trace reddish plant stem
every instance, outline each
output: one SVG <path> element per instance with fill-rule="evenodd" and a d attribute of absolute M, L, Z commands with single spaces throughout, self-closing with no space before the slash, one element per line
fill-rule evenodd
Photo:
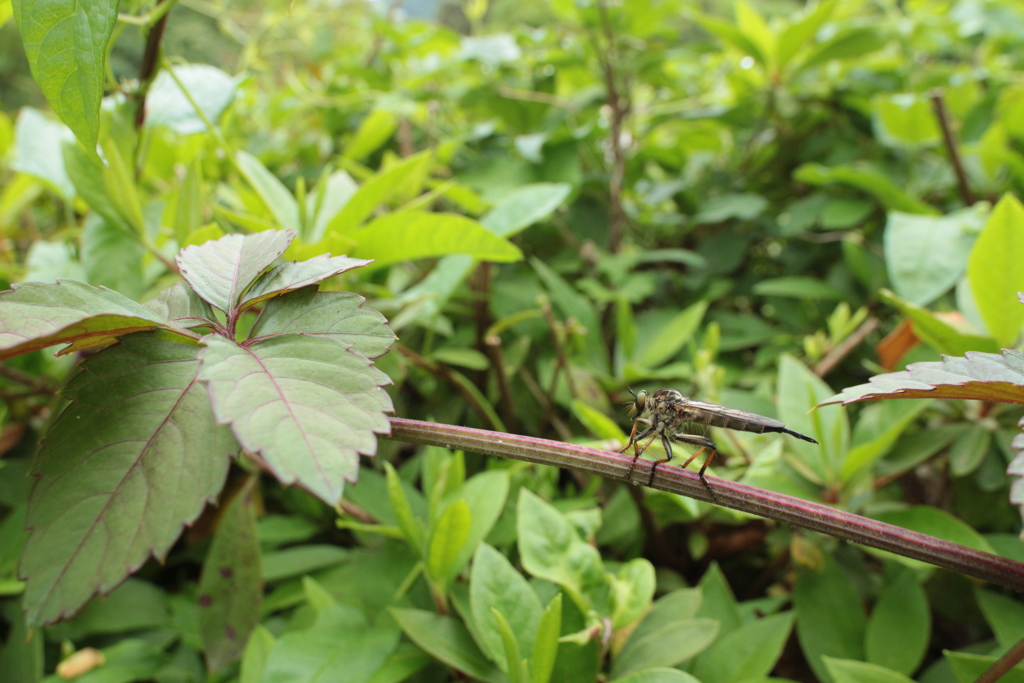
<path fill-rule="evenodd" d="M 1024 659 L 1024 639 L 1015 644 L 987 670 L 977 679 L 976 683 L 994 683 L 1006 674 Z"/>
<path fill-rule="evenodd" d="M 969 185 L 964 167 L 950 123 L 942 94 L 937 91 L 932 93 L 931 100 L 934 112 L 940 126 L 945 144 L 956 176 L 960 195 L 966 206 L 974 205 L 975 199 Z"/>
<path fill-rule="evenodd" d="M 926 562 L 1000 585 L 1024 593 L 1024 563 L 1018 562 L 830 507 L 731 481 L 708 476 L 708 480 L 721 505 Z M 508 457 L 533 463 L 575 469 L 618 481 L 629 481 L 632 456 L 570 444 L 511 434 L 405 419 L 391 418 L 392 432 L 388 439 L 466 450 L 499 457 Z M 659 466 L 654 476 L 652 488 L 664 490 L 710 503 L 711 496 L 694 472 L 670 466 Z M 646 482 L 651 475 L 652 462 L 641 458 L 633 469 L 632 482 Z"/>

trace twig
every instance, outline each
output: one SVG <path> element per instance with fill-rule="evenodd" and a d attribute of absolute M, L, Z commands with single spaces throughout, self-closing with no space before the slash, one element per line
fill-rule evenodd
<path fill-rule="evenodd" d="M 863 342 L 866 337 L 878 327 L 879 319 L 870 316 L 850 335 L 825 355 L 814 368 L 814 373 L 819 377 L 823 377 L 827 374 L 852 351 Z"/>
<path fill-rule="evenodd" d="M 488 335 L 485 340 L 485 347 L 491 360 L 493 369 L 496 373 L 501 406 L 504 420 L 510 432 L 518 432 L 518 421 L 505 369 L 500 337 L 496 335 Z"/>
<path fill-rule="evenodd" d="M 1011 670 L 1024 659 L 1024 640 L 1020 640 L 1014 645 L 987 670 L 977 679 L 975 683 L 994 683 Z"/>
<path fill-rule="evenodd" d="M 0 376 L 12 382 L 23 385 L 30 388 L 36 393 L 50 394 L 55 392 L 56 388 L 48 382 L 19 369 L 0 363 Z"/>
<path fill-rule="evenodd" d="M 727 480 L 708 476 L 721 505 L 762 517 L 767 517 L 849 541 L 930 563 L 1024 593 L 1024 564 L 1012 560 L 820 504 Z M 647 481 L 651 474 L 652 461 L 642 459 L 631 467 L 632 456 L 531 437 L 406 419 L 391 418 L 392 432 L 388 439 L 428 445 L 436 445 L 546 465 L 575 469 L 618 481 Z M 673 492 L 707 502 L 712 499 L 695 472 L 661 465 L 654 473 L 652 488 Z"/>
<path fill-rule="evenodd" d="M 975 200 L 969 185 L 966 174 L 951 127 L 941 91 L 932 91 L 931 100 L 934 112 L 940 126 L 945 144 L 956 176 L 960 195 L 966 206 L 972 206 Z"/>
<path fill-rule="evenodd" d="M 559 326 L 549 302 L 544 300 L 541 306 L 544 316 L 552 335 L 556 350 L 557 363 L 552 375 L 549 394 L 554 395 L 559 369 L 564 370 L 570 394 L 573 398 L 577 397 L 575 385 L 564 348 L 562 334 L 566 328 Z"/>
<path fill-rule="evenodd" d="M 135 121 L 135 130 L 141 130 L 145 120 L 145 103 L 148 90 L 154 79 L 158 70 L 159 58 L 162 40 L 169 13 L 162 5 L 168 4 L 168 0 L 157 0 L 157 10 L 164 9 L 148 33 L 143 55 L 139 70 L 139 82 L 136 94 L 137 106 Z M 141 168 L 136 170 L 137 175 L 141 172 Z"/>
<path fill-rule="evenodd" d="M 548 395 L 543 390 L 537 381 L 525 367 L 520 370 L 520 376 L 526 386 L 543 410 L 543 415 L 547 423 L 551 425 L 563 440 L 568 441 L 572 439 L 573 433 L 558 417 Z"/>
<path fill-rule="evenodd" d="M 595 39 L 594 46 L 603 73 L 609 106 L 611 110 L 610 133 L 610 142 L 613 166 L 609 184 L 609 194 L 611 213 L 609 233 L 609 251 L 614 254 L 618 251 L 621 240 L 623 223 L 625 216 L 622 203 L 622 190 L 626 161 L 621 138 L 625 120 L 631 108 L 629 98 L 618 90 L 614 61 L 618 58 L 615 37 L 611 24 L 605 0 L 599 0 L 597 5 L 607 46 L 606 50 L 602 50 Z"/>

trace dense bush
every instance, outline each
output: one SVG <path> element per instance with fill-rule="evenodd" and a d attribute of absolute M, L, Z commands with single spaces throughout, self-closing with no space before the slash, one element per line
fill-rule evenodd
<path fill-rule="evenodd" d="M 450 9 L 457 30 L 356 4 L 269 3 L 216 10 L 197 4 L 46 3 L 17 0 L 0 34 L 23 47 L 35 81 L 9 67 L 4 102 L 47 101 L 0 113 L 0 281 L 0 389 L 0 674 L 8 682 L 87 671 L 78 681 L 703 681 L 971 681 L 1024 635 L 1019 596 L 919 561 L 756 518 L 742 511 L 571 471 L 388 439 L 385 414 L 620 450 L 627 440 L 629 390 L 665 388 L 773 418 L 821 443 L 715 429 L 715 475 L 1024 561 L 1017 476 L 1024 363 L 1014 349 L 1024 325 L 1024 208 L 1016 197 L 1024 187 L 1024 9 L 1017 2 L 740 4 L 711 12 L 678 0 L 470 4 Z M 839 394 L 847 403 L 910 391 L 915 399 L 813 408 L 843 389 L 915 362 L 908 371 Z"/>

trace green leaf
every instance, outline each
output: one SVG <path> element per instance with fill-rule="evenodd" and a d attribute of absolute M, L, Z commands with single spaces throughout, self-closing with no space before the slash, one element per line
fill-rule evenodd
<path fill-rule="evenodd" d="M 118 292 L 132 299 L 138 299 L 145 293 L 146 283 L 143 271 L 143 261 L 145 249 L 136 236 L 109 222 L 96 213 L 86 217 L 82 235 L 81 258 L 89 284 L 108 288 Z"/>
<path fill-rule="evenodd" d="M 947 650 L 944 654 L 955 676 L 958 683 L 974 683 L 995 664 L 998 659 L 994 656 L 985 656 L 961 652 L 956 652 Z M 1024 683 L 1024 672 L 1016 668 L 1011 668 L 998 679 L 1002 683 Z"/>
<path fill-rule="evenodd" d="M 792 175 L 795 180 L 817 186 L 826 186 L 834 183 L 853 187 L 873 196 L 887 209 L 910 213 L 934 215 L 938 213 L 933 207 L 909 195 L 878 170 L 866 165 L 828 167 L 813 163 L 806 163 L 797 168 Z"/>
<path fill-rule="evenodd" d="M 813 300 L 841 300 L 846 297 L 843 293 L 828 283 L 816 278 L 800 276 L 765 279 L 757 283 L 752 288 L 753 293 L 760 296 L 773 296 Z"/>
<path fill-rule="evenodd" d="M 816 5 L 799 20 L 790 24 L 782 31 L 777 40 L 777 58 L 779 68 L 784 67 L 801 48 L 814 38 L 818 31 L 831 16 L 837 4 L 837 0 L 827 0 Z"/>
<path fill-rule="evenodd" d="M 400 634 L 394 626 L 383 621 L 371 626 L 362 614 L 354 608 L 338 604 L 320 609 L 313 627 L 299 631 L 290 631 L 281 636 L 267 659 L 263 681 L 298 681 L 304 683 L 365 683 L 382 667 L 398 645 Z"/>
<path fill-rule="evenodd" d="M 380 148 L 394 133 L 398 124 L 398 117 L 390 111 L 375 109 L 364 118 L 353 136 L 344 147 L 344 157 L 355 160 L 362 160 Z"/>
<path fill-rule="evenodd" d="M 207 120 L 215 124 L 233 100 L 239 84 L 246 78 L 244 74 L 234 77 L 213 66 L 204 64 L 174 65 L 174 75 L 184 86 L 188 94 L 183 91 L 170 73 L 162 70 L 153 81 L 146 96 L 146 127 L 165 126 L 182 135 L 188 135 L 207 131 L 207 125 L 196 111 L 193 102 L 197 105 Z"/>
<path fill-rule="evenodd" d="M 279 265 L 261 275 L 246 292 L 240 303 L 239 308 L 244 309 L 277 296 L 312 285 L 355 268 L 367 265 L 369 261 L 342 256 L 332 257 L 327 253 L 302 262 L 290 262 Z"/>
<path fill-rule="evenodd" d="M 574 398 L 571 405 L 573 413 L 582 424 L 598 438 L 625 442 L 627 438 L 621 428 L 610 418 L 602 412 Z"/>
<path fill-rule="evenodd" d="M 915 93 L 897 93 L 875 96 L 872 105 L 877 138 L 885 144 L 896 146 L 903 145 L 913 147 L 937 144 L 941 139 L 941 132 L 931 105 L 923 96 Z"/>
<path fill-rule="evenodd" d="M 185 328 L 209 325 L 215 318 L 212 308 L 196 294 L 194 290 L 184 282 L 177 282 L 173 286 L 162 291 L 156 296 L 148 301 L 143 305 L 150 311 Z"/>
<path fill-rule="evenodd" d="M 271 633 L 261 625 L 257 625 L 248 640 L 242 658 L 240 670 L 239 683 L 262 683 L 268 658 L 277 641 Z"/>
<path fill-rule="evenodd" d="M 529 657 L 538 638 L 538 628 L 544 611 L 536 594 L 527 581 L 501 553 L 485 543 L 481 543 L 476 550 L 470 575 L 470 603 L 481 646 L 499 666 L 504 662 L 506 649 L 501 632 L 490 610 L 497 609 L 506 620 L 517 641 L 517 646 L 524 656 Z M 551 656 L 549 664 L 553 667 L 555 657 Z"/>
<path fill-rule="evenodd" d="M 694 18 L 705 30 L 721 40 L 731 45 L 740 51 L 751 56 L 761 64 L 765 64 L 766 60 L 758 47 L 736 26 L 728 22 L 709 15 L 703 15 L 697 14 Z"/>
<path fill-rule="evenodd" d="M 99 129 L 99 113 L 106 71 L 106 49 L 117 19 L 118 0 L 13 0 L 12 5 L 32 73 L 55 113 L 70 127 L 85 149 L 94 155 Z"/>
<path fill-rule="evenodd" d="M 821 573 L 803 569 L 799 574 L 793 592 L 797 636 L 808 663 L 819 679 L 828 683 L 834 683 L 823 659 L 827 656 L 861 660 L 863 656 L 863 646 L 866 621 L 859 596 L 839 565 L 829 557 Z"/>
<path fill-rule="evenodd" d="M 523 661 L 518 641 L 509 624 L 500 611 L 492 607 L 490 611 L 490 616 L 497 626 L 504 648 L 506 669 L 504 669 L 509 676 L 511 683 L 529 683 L 523 676 L 522 665 Z"/>
<path fill-rule="evenodd" d="M 395 517 L 407 541 L 422 557 L 427 552 L 425 543 L 426 531 L 422 521 L 414 515 L 412 508 L 402 482 L 397 472 L 390 463 L 384 462 L 388 494 Z"/>
<path fill-rule="evenodd" d="M 773 670 L 789 637 L 794 617 L 793 613 L 768 616 L 743 625 L 717 639 L 704 653 L 693 670 L 695 676 L 704 683 L 725 683 L 765 677 Z"/>
<path fill-rule="evenodd" d="M 614 679 L 615 683 L 703 683 L 691 675 L 677 669 L 658 667 L 641 670 L 631 673 L 623 677 Z"/>
<path fill-rule="evenodd" d="M 105 134 L 100 141 L 106 164 L 102 169 L 102 178 L 107 197 L 122 221 L 137 235 L 142 236 L 146 231 L 145 219 L 142 207 L 142 202 L 134 175 L 131 169 L 132 157 L 124 158 L 129 153 L 122 150 L 116 139 Z"/>
<path fill-rule="evenodd" d="M 749 41 L 758 48 L 758 53 L 763 64 L 772 67 L 776 62 L 776 47 L 775 36 L 760 13 L 750 4 L 742 0 L 735 5 L 736 20 L 738 28 Z"/>
<path fill-rule="evenodd" d="M 1009 649 L 1024 637 L 1024 608 L 1019 601 L 1007 596 L 987 590 L 975 588 L 975 596 L 978 604 L 1001 649 Z"/>
<path fill-rule="evenodd" d="M 433 162 L 432 150 L 427 150 L 409 157 L 378 173 L 364 183 L 352 196 L 340 211 L 330 219 L 325 228 L 325 235 L 336 232 L 348 233 L 365 221 L 379 205 L 418 193 L 423 181 Z"/>
<path fill-rule="evenodd" d="M 912 679 L 900 673 L 876 664 L 846 659 L 841 659 L 825 656 L 823 660 L 833 683 L 913 683 Z"/>
<path fill-rule="evenodd" d="M 66 201 L 70 201 L 76 196 L 76 188 L 64 165 L 63 156 L 64 145 L 68 144 L 76 148 L 74 135 L 70 129 L 62 123 L 52 120 L 39 110 L 29 107 L 22 107 L 18 115 L 15 130 L 14 158 L 11 164 L 12 169 L 44 181 Z"/>
<path fill-rule="evenodd" d="M 360 454 L 371 456 L 376 453 L 376 434 L 388 434 L 390 427 L 385 413 L 393 410 L 390 398 L 380 387 L 391 381 L 368 361 L 333 339 L 295 334 L 282 334 L 242 346 L 216 334 L 203 338 L 201 377 L 208 385 L 219 423 L 230 423 L 240 443 L 249 452 L 259 456 L 283 484 L 298 483 L 332 506 L 340 499 L 344 482 L 357 479 Z"/>
<path fill-rule="evenodd" d="M 258 159 L 245 151 L 239 150 L 236 154 L 236 160 L 239 169 L 267 207 L 280 227 L 300 232 L 304 226 L 300 226 L 298 205 L 291 193 Z"/>
<path fill-rule="evenodd" d="M 708 307 L 708 302 L 703 300 L 688 307 L 674 317 L 660 329 L 649 344 L 642 345 L 636 359 L 639 365 L 646 368 L 654 368 L 658 367 L 672 358 L 691 340 L 697 331 Z"/>
<path fill-rule="evenodd" d="M 561 631 L 562 611 L 562 595 L 559 591 L 545 609 L 538 624 L 536 640 L 533 645 L 531 663 L 532 683 L 549 683 L 556 662 L 559 645 L 558 640 Z"/>
<path fill-rule="evenodd" d="M 612 578 L 613 603 L 612 626 L 617 629 L 636 622 L 649 608 L 655 591 L 655 569 L 651 562 L 643 558 L 636 558 L 623 564 Z"/>
<path fill-rule="evenodd" d="M 843 60 L 856 58 L 878 50 L 886 46 L 890 39 L 874 28 L 854 28 L 838 34 L 830 40 L 815 48 L 799 66 L 801 70 L 824 64 L 830 61 L 838 59 Z"/>
<path fill-rule="evenodd" d="M 604 574 L 602 561 L 598 550 L 582 540 L 573 526 L 562 514 L 524 487 L 520 492 L 517 508 L 518 545 L 523 567 L 534 576 L 563 586 L 582 611 L 592 609 L 595 603 L 600 604 L 607 599 L 608 586 Z"/>
<path fill-rule="evenodd" d="M 367 683 L 400 683 L 408 679 L 435 660 L 418 647 L 410 643 L 401 642 L 383 665 Z M 244 680 L 239 683 L 246 683 Z"/>
<path fill-rule="evenodd" d="M 345 562 L 349 557 L 350 553 L 347 549 L 332 545 L 306 544 L 269 552 L 262 557 L 262 577 L 265 582 L 272 583 L 286 579 L 306 575 Z"/>
<path fill-rule="evenodd" d="M 230 457 L 238 448 L 229 430 L 216 425 L 206 389 L 197 380 L 196 348 L 137 334 L 89 358 L 64 393 L 71 401 L 49 432 L 32 470 L 39 478 L 32 492 L 27 523 L 32 530 L 22 561 L 22 571 L 28 580 L 24 602 L 31 624 L 50 623 L 75 613 L 92 594 L 109 592 L 151 555 L 162 559 L 185 526 L 196 519 L 206 503 L 214 498 L 223 484 Z"/>
<path fill-rule="evenodd" d="M 459 488 L 444 498 L 442 504 L 451 504 L 456 500 L 464 500 L 469 507 L 472 521 L 467 539 L 457 559 L 453 570 L 456 574 L 461 571 L 476 551 L 478 546 L 490 532 L 504 509 L 510 484 L 508 471 L 493 470 L 476 475 Z M 449 473 L 449 485 L 452 477 Z"/>
<path fill-rule="evenodd" d="M 841 476 L 843 481 L 848 481 L 863 468 L 868 467 L 887 453 L 906 428 L 914 421 L 921 412 L 931 405 L 931 401 L 911 401 L 879 403 L 869 407 L 862 411 L 854 432 L 853 443 L 842 464 Z"/>
<path fill-rule="evenodd" d="M 575 289 L 540 259 L 530 258 L 530 264 L 537 273 L 558 309 L 567 318 L 574 318 L 584 329 L 584 338 L 588 354 L 598 369 L 608 367 L 607 351 L 598 332 L 601 328 L 598 313 L 590 301 Z"/>
<path fill-rule="evenodd" d="M 848 388 L 826 400 L 822 400 L 820 405 L 839 403 L 847 404 L 862 401 L 890 398 L 955 398 L 1010 403 L 1024 403 L 1024 353 L 1004 348 L 1001 355 L 969 351 L 964 358 L 946 357 L 940 362 L 923 362 L 911 364 L 903 371 L 873 376 L 868 383 Z"/>
<path fill-rule="evenodd" d="M 175 329 L 167 321 L 145 307 L 113 291 L 69 280 L 64 280 L 54 284 L 28 282 L 13 285 L 12 289 L 0 294 L 0 360 L 61 343 L 72 344 L 61 353 L 79 349 L 107 346 L 120 336 L 135 332 L 157 328 Z"/>
<path fill-rule="evenodd" d="M 872 515 L 877 520 L 922 533 L 985 552 L 994 554 L 994 550 L 985 538 L 968 524 L 944 510 L 924 505 L 918 505 L 902 510 L 893 510 Z M 925 563 L 913 561 L 906 558 L 900 558 L 913 566 L 929 566 Z"/>
<path fill-rule="evenodd" d="M 358 245 L 352 252 L 359 256 L 373 259 L 376 267 L 408 260 L 457 254 L 464 254 L 479 260 L 502 262 L 514 262 L 522 259 L 522 254 L 516 246 L 487 230 L 476 221 L 457 214 L 437 213 L 417 211 L 405 211 L 386 215 L 373 221 L 364 228 L 348 234 Z"/>
<path fill-rule="evenodd" d="M 913 572 L 905 570 L 881 593 L 868 620 L 865 639 L 865 652 L 868 663 L 882 666 L 908 676 L 918 669 L 925 655 L 931 635 L 931 614 L 927 597 L 920 582 Z"/>
<path fill-rule="evenodd" d="M 494 683 L 503 683 L 507 680 L 495 666 L 489 662 L 479 650 L 465 626 L 456 619 L 420 610 L 391 608 L 389 611 L 409 638 L 427 652 L 444 663 L 466 673 L 473 678 Z"/>
<path fill-rule="evenodd" d="M 204 563 L 199 583 L 199 624 L 208 668 L 215 672 L 239 658 L 252 631 L 258 625 L 262 600 L 261 563 L 260 544 L 252 498 L 253 477 L 231 501 L 220 520 Z"/>
<path fill-rule="evenodd" d="M 1016 299 L 1017 292 L 1024 291 L 1024 271 L 1019 267 L 1024 260 L 1024 205 L 1009 192 L 999 201 L 973 247 L 967 265 L 967 276 L 979 311 L 988 330 L 1001 346 L 1008 347 L 1019 337 L 1024 321 L 1024 308 Z"/>
<path fill-rule="evenodd" d="M 108 595 L 92 599 L 71 622 L 58 627 L 68 639 L 77 640 L 109 634 L 115 634 L 168 627 L 171 622 L 171 613 L 167 594 L 152 583 L 133 578 L 129 578 Z"/>
<path fill-rule="evenodd" d="M 329 338 L 351 346 L 353 351 L 369 359 L 377 358 L 387 352 L 395 339 L 395 335 L 387 325 L 385 317 L 377 311 L 362 306 L 366 299 L 358 295 L 346 292 L 318 292 L 315 287 L 309 287 L 269 300 L 250 332 L 250 338 L 288 333 L 298 333 Z"/>
<path fill-rule="evenodd" d="M 969 351 L 979 351 L 998 354 L 999 348 L 997 342 L 990 337 L 985 337 L 962 332 L 938 317 L 931 311 L 902 299 L 888 290 L 882 289 L 880 295 L 883 301 L 898 308 L 909 321 L 915 334 L 923 341 L 943 355 L 962 356 Z"/>
<path fill-rule="evenodd" d="M 668 625 L 678 621 L 691 619 L 697 615 L 702 603 L 702 591 L 698 588 L 683 588 L 672 592 L 658 599 L 651 610 L 631 633 L 630 638 L 641 639 Z"/>
<path fill-rule="evenodd" d="M 292 230 L 276 231 L 271 230 L 248 235 L 230 234 L 216 241 L 185 248 L 175 257 L 182 275 L 197 294 L 213 306 L 225 312 L 233 312 L 242 300 L 245 293 L 264 269 L 270 266 L 286 249 L 295 236 Z"/>
<path fill-rule="evenodd" d="M 505 238 L 511 237 L 528 227 L 548 217 L 565 202 L 572 189 L 571 185 L 564 183 L 534 183 L 520 186 L 510 192 L 494 205 L 492 209 L 480 219 L 480 223 L 497 236 Z"/>
<path fill-rule="evenodd" d="M 0 645 L 0 670 L 12 681 L 34 682 L 44 680 L 44 645 L 43 638 L 29 636 L 35 632 L 28 629 L 25 622 L 25 616 L 18 601 L 12 600 L 2 600 L 0 604 L 0 614 L 7 624 L 6 642 Z"/>
<path fill-rule="evenodd" d="M 963 434 L 955 440 L 949 452 L 949 462 L 951 474 L 956 477 L 966 476 L 974 472 L 981 464 L 989 452 L 993 439 L 993 434 L 992 430 L 981 425 L 974 424 Z"/>
<path fill-rule="evenodd" d="M 676 621 L 668 624 L 639 638 L 630 637 L 614 661 L 612 667 L 612 678 L 616 679 L 630 673 L 648 668 L 674 666 L 693 657 L 707 648 L 715 639 L 718 633 L 718 623 L 709 619 L 696 618 Z"/>
<path fill-rule="evenodd" d="M 829 386 L 792 356 L 784 355 L 779 363 L 778 388 L 779 418 L 791 429 L 815 438 L 820 446 L 795 439 L 785 439 L 786 447 L 799 454 L 802 460 L 818 474 L 822 481 L 830 483 L 837 481 L 844 458 L 847 454 L 850 436 L 848 418 L 845 410 L 830 409 L 827 413 L 821 410 L 810 411 L 833 392 Z"/>
<path fill-rule="evenodd" d="M 202 172 L 198 159 L 194 159 L 188 166 L 185 175 L 175 195 L 173 213 L 172 225 L 179 247 L 186 247 L 189 236 L 201 227 L 203 202 L 202 191 Z"/>
<path fill-rule="evenodd" d="M 768 206 L 768 201 L 762 196 L 752 193 L 739 193 L 737 194 L 729 194 L 712 199 L 706 202 L 694 219 L 698 223 L 703 224 L 724 222 L 730 219 L 736 219 L 744 221 L 749 221 L 759 217 Z"/>
<path fill-rule="evenodd" d="M 884 247 L 887 269 L 894 288 L 899 295 L 914 304 L 926 305 L 945 293 L 958 281 L 968 264 L 968 257 L 985 215 L 971 208 L 941 217 L 911 214 L 894 211 L 889 213 L 884 235 Z"/>
<path fill-rule="evenodd" d="M 327 226 L 331 218 L 335 216 L 348 202 L 359 188 L 347 172 L 343 171 L 336 171 L 319 182 L 314 192 L 308 199 L 307 214 L 314 217 L 311 228 L 306 236 L 308 242 L 317 243 L 324 239 Z"/>
<path fill-rule="evenodd" d="M 430 529 L 431 535 L 427 544 L 426 563 L 427 575 L 445 587 L 456 571 L 456 562 L 468 539 L 472 516 L 468 504 L 463 500 L 457 500 L 447 507 Z"/>

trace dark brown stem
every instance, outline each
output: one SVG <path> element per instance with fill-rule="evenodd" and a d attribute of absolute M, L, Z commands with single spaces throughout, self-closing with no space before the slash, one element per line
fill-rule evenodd
<path fill-rule="evenodd" d="M 560 370 L 564 370 L 570 394 L 573 398 L 577 397 L 575 386 L 565 350 L 563 336 L 564 326 L 560 326 L 555 318 L 549 302 L 545 300 L 541 307 L 546 321 L 551 332 L 557 355 L 557 363 L 552 375 L 549 393 L 553 397 L 558 376 Z"/>
<path fill-rule="evenodd" d="M 480 418 L 487 424 L 494 427 L 494 423 L 487 410 L 481 406 L 476 396 L 458 381 L 444 365 L 427 359 L 401 344 L 395 344 L 393 348 L 411 361 L 417 366 L 454 386 L 474 409 Z"/>
<path fill-rule="evenodd" d="M 33 393 L 42 394 L 51 394 L 55 392 L 56 388 L 48 382 L 19 369 L 8 366 L 0 363 L 0 376 L 10 381 L 31 388 Z"/>
<path fill-rule="evenodd" d="M 1024 659 L 1024 640 L 1020 640 L 1014 645 L 987 670 L 977 679 L 975 683 L 994 683 L 1013 668 Z"/>
<path fill-rule="evenodd" d="M 573 435 L 570 429 L 558 418 L 550 399 L 533 376 L 525 367 L 520 370 L 520 376 L 526 386 L 543 410 L 543 415 L 546 422 L 542 423 L 542 427 L 546 424 L 550 424 L 564 441 L 570 441 Z"/>
<path fill-rule="evenodd" d="M 148 90 L 158 70 L 162 39 L 170 12 L 164 12 L 149 31 L 139 71 L 139 88 L 136 94 L 137 105 L 135 121 L 136 130 L 141 130 L 145 120 L 145 102 Z M 169 0 L 157 0 L 158 6 Z"/>
<path fill-rule="evenodd" d="M 759 516 L 777 520 L 853 542 L 926 562 L 1000 585 L 1024 593 L 1024 563 L 1019 562 L 850 513 L 839 509 L 708 475 L 707 479 L 714 490 L 721 505 Z M 578 470 L 618 481 L 645 481 L 651 476 L 652 461 L 642 459 L 631 466 L 632 456 L 531 437 L 392 417 L 390 440 L 462 449 L 483 454 Z M 711 496 L 695 472 L 662 465 L 653 474 L 653 487 L 707 502 L 711 502 Z"/>
<path fill-rule="evenodd" d="M 962 161 L 950 123 L 941 91 L 934 91 L 931 96 L 931 100 L 934 112 L 940 126 L 947 151 L 956 176 L 960 195 L 966 206 L 974 205 L 975 199 L 970 188 Z"/>
<path fill-rule="evenodd" d="M 502 417 L 510 431 L 518 432 L 518 421 L 513 400 L 505 370 L 500 336 L 490 334 L 485 340 L 485 347 L 493 368 L 496 374 L 502 412 Z"/>
<path fill-rule="evenodd" d="M 866 337 L 878 327 L 880 321 L 873 317 L 869 317 L 850 335 L 826 354 L 813 370 L 818 377 L 823 377 L 827 374 L 852 351 L 863 342 Z"/>

